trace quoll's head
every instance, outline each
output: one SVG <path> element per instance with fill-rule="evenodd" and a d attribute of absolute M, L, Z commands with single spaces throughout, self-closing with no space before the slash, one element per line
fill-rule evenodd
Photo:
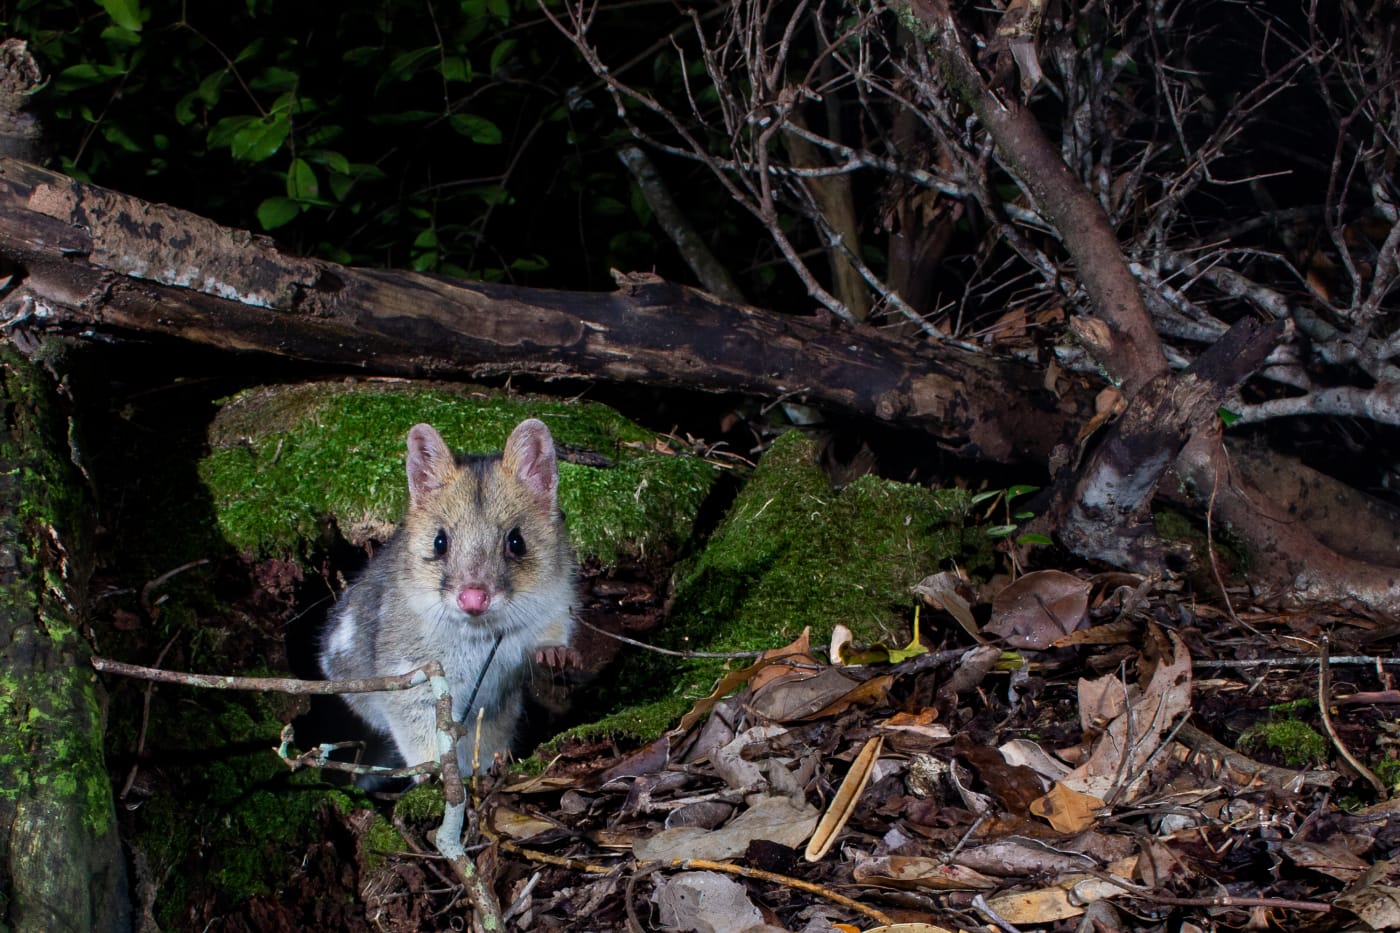
<path fill-rule="evenodd" d="M 433 599 L 444 614 L 466 623 L 487 624 L 508 614 L 513 601 L 563 572 L 564 531 L 557 503 L 557 462 L 553 440 L 547 427 L 540 420 L 528 419 L 513 429 L 500 455 L 457 458 L 432 426 L 419 423 L 409 431 L 407 463 L 409 506 L 404 529 L 415 574 L 432 587 Z"/>

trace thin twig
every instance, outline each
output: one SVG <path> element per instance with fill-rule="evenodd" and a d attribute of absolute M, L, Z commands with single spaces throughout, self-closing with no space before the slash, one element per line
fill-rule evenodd
<path fill-rule="evenodd" d="M 1338 734 L 1332 721 L 1330 710 L 1331 694 L 1331 680 L 1329 658 L 1329 639 L 1325 634 L 1319 641 L 1318 705 L 1322 724 L 1326 733 L 1334 746 L 1346 762 L 1350 765 L 1382 796 L 1388 794 L 1388 788 L 1380 779 L 1353 754 Z"/>

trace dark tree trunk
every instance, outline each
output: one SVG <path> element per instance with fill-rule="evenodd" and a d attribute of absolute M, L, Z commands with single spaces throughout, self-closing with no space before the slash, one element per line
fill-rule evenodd
<path fill-rule="evenodd" d="M 84 488 L 69 464 L 64 434 L 51 415 L 48 378 L 5 341 L 0 343 L 0 537 L 0 699 L 0 834 L 0 926 L 15 931 L 121 930 L 130 927 L 130 912 L 111 789 L 103 757 L 102 697 L 79 627 L 88 556 L 86 528 L 82 527 Z"/>

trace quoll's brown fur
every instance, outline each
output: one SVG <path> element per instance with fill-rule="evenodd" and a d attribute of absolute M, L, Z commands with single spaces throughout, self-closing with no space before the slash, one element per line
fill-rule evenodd
<path fill-rule="evenodd" d="M 409 503 L 401 528 L 342 597 L 324 637 L 319 656 L 324 675 L 335 680 L 402 674 L 436 658 L 443 663 L 454 701 L 453 717 L 468 727 L 456 750 L 463 775 L 491 763 L 494 754 L 509 752 L 522 713 L 524 685 L 534 663 L 562 664 L 571 654 L 572 611 L 576 600 L 575 563 L 557 501 L 557 462 L 552 438 L 544 423 L 530 418 L 514 428 L 501 455 L 455 457 L 434 428 L 420 423 L 409 431 L 407 463 Z M 346 695 L 342 698 L 368 725 L 390 736 L 407 765 L 437 759 L 434 698 L 430 688 L 420 687 L 405 691 Z M 484 711 L 479 740 L 479 760 L 473 760 L 478 708 Z"/>

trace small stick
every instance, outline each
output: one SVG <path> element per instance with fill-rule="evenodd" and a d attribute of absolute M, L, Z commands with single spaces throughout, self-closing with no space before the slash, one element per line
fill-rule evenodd
<path fill-rule="evenodd" d="M 1350 751 L 1336 731 L 1331 718 L 1330 709 L 1331 678 L 1329 658 L 1329 638 L 1324 635 L 1319 641 L 1319 657 L 1318 702 L 1322 725 L 1333 745 L 1344 759 L 1349 764 L 1383 797 L 1388 794 L 1388 787 Z"/>

